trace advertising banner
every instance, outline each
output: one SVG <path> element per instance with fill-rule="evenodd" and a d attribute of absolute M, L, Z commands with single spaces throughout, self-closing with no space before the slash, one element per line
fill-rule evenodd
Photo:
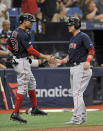
<path fill-rule="evenodd" d="M 72 97 L 68 96 L 70 95 L 69 92 L 70 87 L 69 68 L 36 68 L 32 70 L 32 71 L 35 77 L 37 86 L 36 90 L 38 103 L 39 107 L 44 108 L 60 108 L 69 107 L 73 107 L 73 101 Z M 18 85 L 16 78 L 16 73 L 12 69 L 10 70 L 5 70 L 5 76 L 4 83 L 5 89 L 7 93 L 8 101 L 9 108 L 12 108 L 12 101 L 11 103 L 10 95 L 9 91 L 11 91 L 12 99 L 13 97 L 13 101 L 15 104 L 15 97 Z M 84 100 L 85 98 L 86 105 L 91 105 L 93 101 L 93 85 L 92 80 L 91 80 L 87 89 L 84 95 Z M 28 94 L 28 92 L 25 96 L 22 106 L 22 108 L 26 108 L 31 107 L 31 103 Z"/>

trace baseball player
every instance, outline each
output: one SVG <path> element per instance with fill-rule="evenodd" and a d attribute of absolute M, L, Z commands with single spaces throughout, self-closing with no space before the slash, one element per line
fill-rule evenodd
<path fill-rule="evenodd" d="M 50 62 L 55 62 L 54 58 L 50 57 L 52 56 L 42 54 L 33 48 L 32 44 L 31 46 L 30 37 L 29 39 L 30 35 L 26 32 L 26 30 L 31 29 L 32 25 L 35 20 L 33 16 L 30 14 L 26 13 L 22 15 L 21 15 L 19 19 L 19 22 L 20 24 L 17 29 L 14 30 L 11 35 L 7 42 L 8 44 L 8 48 L 13 54 L 13 64 L 14 70 L 15 70 L 17 75 L 18 89 L 16 96 L 15 107 L 14 111 L 11 116 L 10 119 L 13 120 L 18 121 L 23 123 L 27 123 L 27 121 L 22 118 L 19 114 L 19 110 L 21 105 L 24 98 L 24 96 L 27 92 L 27 90 L 32 104 L 32 108 L 31 115 L 47 115 L 47 113 L 42 111 L 38 108 L 36 94 L 36 81 L 31 71 L 31 67 L 29 62 L 30 62 L 28 58 L 29 56 L 29 54 L 45 59 Z"/>
<path fill-rule="evenodd" d="M 73 37 L 70 39 L 68 52 L 68 56 L 67 56 L 63 59 L 57 62 L 60 64 L 67 63 L 70 67 L 70 77 L 71 89 L 69 90 L 73 97 L 74 105 L 74 112 L 72 118 L 69 122 L 66 122 L 67 125 L 76 124 L 81 124 L 86 122 L 87 116 L 86 110 L 83 98 L 83 94 L 87 87 L 90 79 L 92 75 L 92 71 L 90 67 L 90 63 L 92 60 L 94 56 L 95 52 L 94 46 L 91 40 L 88 35 L 80 31 L 81 24 L 81 20 L 78 18 L 74 17 L 70 17 L 67 23 L 69 31 L 70 32 L 73 34 Z"/>

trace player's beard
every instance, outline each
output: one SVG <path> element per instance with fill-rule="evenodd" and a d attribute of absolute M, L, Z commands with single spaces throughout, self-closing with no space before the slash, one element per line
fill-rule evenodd
<path fill-rule="evenodd" d="M 27 31 L 28 30 L 31 30 L 32 27 L 30 26 L 26 26 Z"/>
<path fill-rule="evenodd" d="M 73 34 L 76 30 L 77 29 L 73 28 L 68 31 Z"/>
<path fill-rule="evenodd" d="M 70 33 L 73 33 L 75 30 L 76 29 L 72 26 L 69 26 L 68 29 Z"/>
<path fill-rule="evenodd" d="M 27 29 L 31 30 L 33 24 L 27 24 L 26 26 L 26 30 Z"/>

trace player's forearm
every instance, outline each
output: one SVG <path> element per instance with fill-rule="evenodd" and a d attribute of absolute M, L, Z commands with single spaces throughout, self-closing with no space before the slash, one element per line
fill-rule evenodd
<path fill-rule="evenodd" d="M 27 49 L 27 50 L 29 54 L 31 54 L 40 58 L 46 59 L 48 62 L 51 58 L 51 57 L 47 55 L 45 55 L 41 53 L 34 49 L 32 45 Z"/>
<path fill-rule="evenodd" d="M 53 62 L 55 58 L 53 58 L 53 57 L 49 55 L 45 55 L 41 53 L 40 52 L 40 56 L 39 57 L 44 59 L 48 61 L 52 61 L 53 59 Z"/>
<path fill-rule="evenodd" d="M 95 50 L 94 47 L 91 47 L 87 50 L 89 51 L 88 54 L 86 62 L 87 60 L 87 62 L 91 62 L 93 59 L 95 54 Z"/>
<path fill-rule="evenodd" d="M 87 60 L 86 58 L 86 62 L 91 62 L 93 60 L 93 56 L 92 55 L 88 55 Z"/>
<path fill-rule="evenodd" d="M 47 60 L 47 56 L 41 53 L 40 52 L 40 56 L 39 57 Z"/>
<path fill-rule="evenodd" d="M 61 60 L 61 64 L 66 64 L 69 60 L 69 55 L 68 55 L 63 59 Z"/>
<path fill-rule="evenodd" d="M 32 44 L 27 50 L 29 54 L 39 57 L 40 57 L 40 52 L 39 52 L 33 48 Z"/>

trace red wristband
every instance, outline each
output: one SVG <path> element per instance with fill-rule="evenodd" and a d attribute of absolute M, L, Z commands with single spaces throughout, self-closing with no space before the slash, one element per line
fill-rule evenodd
<path fill-rule="evenodd" d="M 86 62 L 91 62 L 91 58 L 87 58 Z"/>
<path fill-rule="evenodd" d="M 61 64 L 64 64 L 64 59 L 62 59 L 61 62 Z"/>

